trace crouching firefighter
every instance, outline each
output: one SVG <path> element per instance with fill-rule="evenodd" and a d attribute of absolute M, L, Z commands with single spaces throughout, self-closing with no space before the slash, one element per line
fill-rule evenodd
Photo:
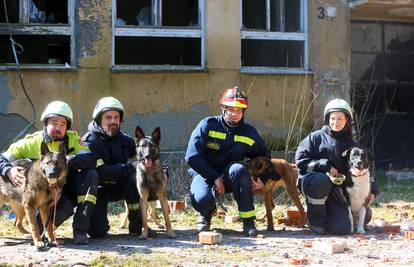
<path fill-rule="evenodd" d="M 74 213 L 73 224 L 73 242 L 78 245 L 83 245 L 88 244 L 88 240 L 87 233 L 89 229 L 91 215 L 96 204 L 96 200 L 98 181 L 98 176 L 95 170 L 96 162 L 88 148 L 82 144 L 81 140 L 76 131 L 69 130 L 71 127 L 73 119 L 73 114 L 69 105 L 61 101 L 53 101 L 46 107 L 41 116 L 41 121 L 44 125 L 43 130 L 26 136 L 22 139 L 12 144 L 0 157 L 0 171 L 2 176 L 8 178 L 14 186 L 20 186 L 25 183 L 24 170 L 20 167 L 13 167 L 10 163 L 16 160 L 25 158 L 36 160 L 40 158 L 40 148 L 42 142 L 46 142 L 50 151 L 57 152 L 61 143 L 64 142 L 67 150 L 67 161 L 69 169 L 67 177 L 67 181 L 63 188 L 62 195 L 57 204 L 56 212 L 55 227 L 59 226 Z M 40 231 L 43 232 L 43 227 L 39 213 L 37 219 Z M 52 223 L 52 218 L 49 218 L 49 223 Z"/>
<path fill-rule="evenodd" d="M 189 174 L 192 178 L 190 192 L 192 205 L 200 214 L 197 224 L 197 231 L 205 231 L 210 229 L 211 221 L 216 209 L 215 195 L 227 193 L 232 193 L 238 205 L 239 215 L 243 222 L 243 230 L 246 236 L 254 236 L 258 235 L 254 220 L 256 215 L 253 203 L 253 190 L 258 189 L 264 186 L 260 179 L 253 179 L 244 165 L 238 163 L 246 157 L 250 158 L 268 155 L 268 150 L 264 141 L 254 127 L 244 122 L 244 114 L 248 106 L 247 96 L 237 87 L 225 91 L 220 100 L 221 116 L 207 117 L 200 122 L 193 131 L 189 140 L 185 158 L 190 167 Z"/>
<path fill-rule="evenodd" d="M 352 216 L 344 190 L 345 186 L 352 185 L 347 157 L 345 152 L 358 144 L 353 138 L 352 127 L 353 114 L 350 106 L 347 101 L 340 99 L 334 99 L 327 104 L 324 110 L 324 114 L 325 125 L 319 130 L 312 132 L 304 139 L 300 143 L 296 151 L 295 159 L 300 175 L 298 182 L 298 188 L 306 197 L 308 224 L 311 231 L 318 235 L 327 233 L 342 235 L 351 233 L 352 228 L 351 224 Z M 378 193 L 377 187 L 374 179 L 371 183 L 371 191 L 370 198 L 373 200 Z M 368 207 L 366 217 L 366 224 L 372 218 L 372 211 Z"/>
<path fill-rule="evenodd" d="M 120 129 L 125 112 L 122 103 L 117 99 L 113 97 L 104 97 L 97 102 L 92 115 L 93 119 L 89 124 L 88 131 L 83 137 L 83 141 L 89 148 L 97 161 L 97 170 L 99 177 L 100 188 L 98 191 L 98 198 L 95 210 L 92 216 L 91 221 L 90 235 L 94 237 L 104 237 L 110 229 L 107 214 L 107 209 L 108 203 L 121 200 L 125 200 L 128 207 L 129 233 L 132 234 L 140 235 L 142 230 L 142 216 L 139 207 L 139 195 L 136 183 L 136 161 L 127 161 L 136 158 L 136 149 L 135 140 Z M 155 232 L 151 230 L 150 235 L 154 236 Z"/>

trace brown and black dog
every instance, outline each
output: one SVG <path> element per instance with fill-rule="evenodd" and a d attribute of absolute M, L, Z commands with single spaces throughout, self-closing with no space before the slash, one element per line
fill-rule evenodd
<path fill-rule="evenodd" d="M 265 185 L 263 188 L 254 192 L 255 194 L 259 194 L 263 196 L 265 202 L 267 223 L 267 231 L 274 231 L 274 226 L 272 212 L 275 206 L 272 196 L 275 190 L 280 187 L 284 187 L 290 197 L 302 215 L 301 224 L 306 224 L 306 216 L 302 205 L 299 198 L 300 193 L 299 192 L 296 185 L 297 176 L 296 165 L 290 163 L 283 159 L 274 158 L 270 159 L 266 157 L 257 157 L 248 161 L 246 165 L 253 177 L 259 177 Z M 278 179 L 273 178 L 275 171 L 282 177 Z"/>
<path fill-rule="evenodd" d="M 164 173 L 159 159 L 160 155 L 160 149 L 159 145 L 161 137 L 160 129 L 159 127 L 155 128 L 150 136 L 146 136 L 141 128 L 137 125 L 135 133 L 137 148 L 137 160 L 138 160 L 136 177 L 137 179 L 137 186 L 140 196 L 140 206 L 142 214 L 142 223 L 143 229 L 142 234 L 138 237 L 141 239 L 146 239 L 148 235 L 148 224 L 147 220 L 148 208 L 148 201 L 153 194 L 160 200 L 168 238 L 175 238 L 175 235 L 173 231 L 169 217 L 169 208 L 167 196 L 167 186 L 164 177 Z"/>
<path fill-rule="evenodd" d="M 37 248 L 42 248 L 44 244 L 40 236 L 39 229 L 36 220 L 35 209 L 39 209 L 43 225 L 46 230 L 49 241 L 55 242 L 52 222 L 49 221 L 51 208 L 59 199 L 62 192 L 62 188 L 65 183 L 68 170 L 66 155 L 66 144 L 62 142 L 57 153 L 49 151 L 47 144 L 43 142 L 41 144 L 41 156 L 39 160 L 33 162 L 29 160 L 19 160 L 13 163 L 14 166 L 20 166 L 25 168 L 26 183 L 20 187 L 14 187 L 8 179 L 0 178 L 0 207 L 5 203 L 9 204 L 16 215 L 14 225 L 23 233 L 28 233 L 23 226 L 23 218 L 27 215 L 34 243 Z"/>

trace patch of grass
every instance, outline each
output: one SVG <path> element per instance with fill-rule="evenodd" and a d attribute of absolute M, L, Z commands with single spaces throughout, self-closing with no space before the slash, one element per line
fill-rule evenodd
<path fill-rule="evenodd" d="M 380 194 L 374 203 L 386 203 L 398 200 L 408 202 L 414 202 L 414 196 L 413 192 L 414 188 L 414 180 L 401 180 L 391 179 L 386 176 L 384 172 L 377 172 L 376 177 L 377 183 L 379 188 Z"/>

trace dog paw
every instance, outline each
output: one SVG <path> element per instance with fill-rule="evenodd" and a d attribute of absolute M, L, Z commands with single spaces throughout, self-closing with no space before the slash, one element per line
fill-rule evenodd
<path fill-rule="evenodd" d="M 365 230 L 363 228 L 361 229 L 357 229 L 357 233 L 360 234 L 366 234 Z"/>
<path fill-rule="evenodd" d="M 174 232 L 169 232 L 168 234 L 167 232 L 167 237 L 172 239 L 176 238 L 176 236 Z"/>
<path fill-rule="evenodd" d="M 40 241 L 34 241 L 34 244 L 37 249 L 40 249 L 44 247 L 45 246 L 44 242 L 39 240 Z"/>
<path fill-rule="evenodd" d="M 147 235 L 146 234 L 142 234 L 139 236 L 137 237 L 142 240 L 146 240 L 147 239 Z"/>

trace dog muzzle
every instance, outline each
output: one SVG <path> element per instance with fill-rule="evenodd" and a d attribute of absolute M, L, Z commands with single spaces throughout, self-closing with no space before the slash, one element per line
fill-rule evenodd
<path fill-rule="evenodd" d="M 51 178 L 47 180 L 50 187 L 52 188 L 56 186 L 57 184 L 57 178 Z"/>

